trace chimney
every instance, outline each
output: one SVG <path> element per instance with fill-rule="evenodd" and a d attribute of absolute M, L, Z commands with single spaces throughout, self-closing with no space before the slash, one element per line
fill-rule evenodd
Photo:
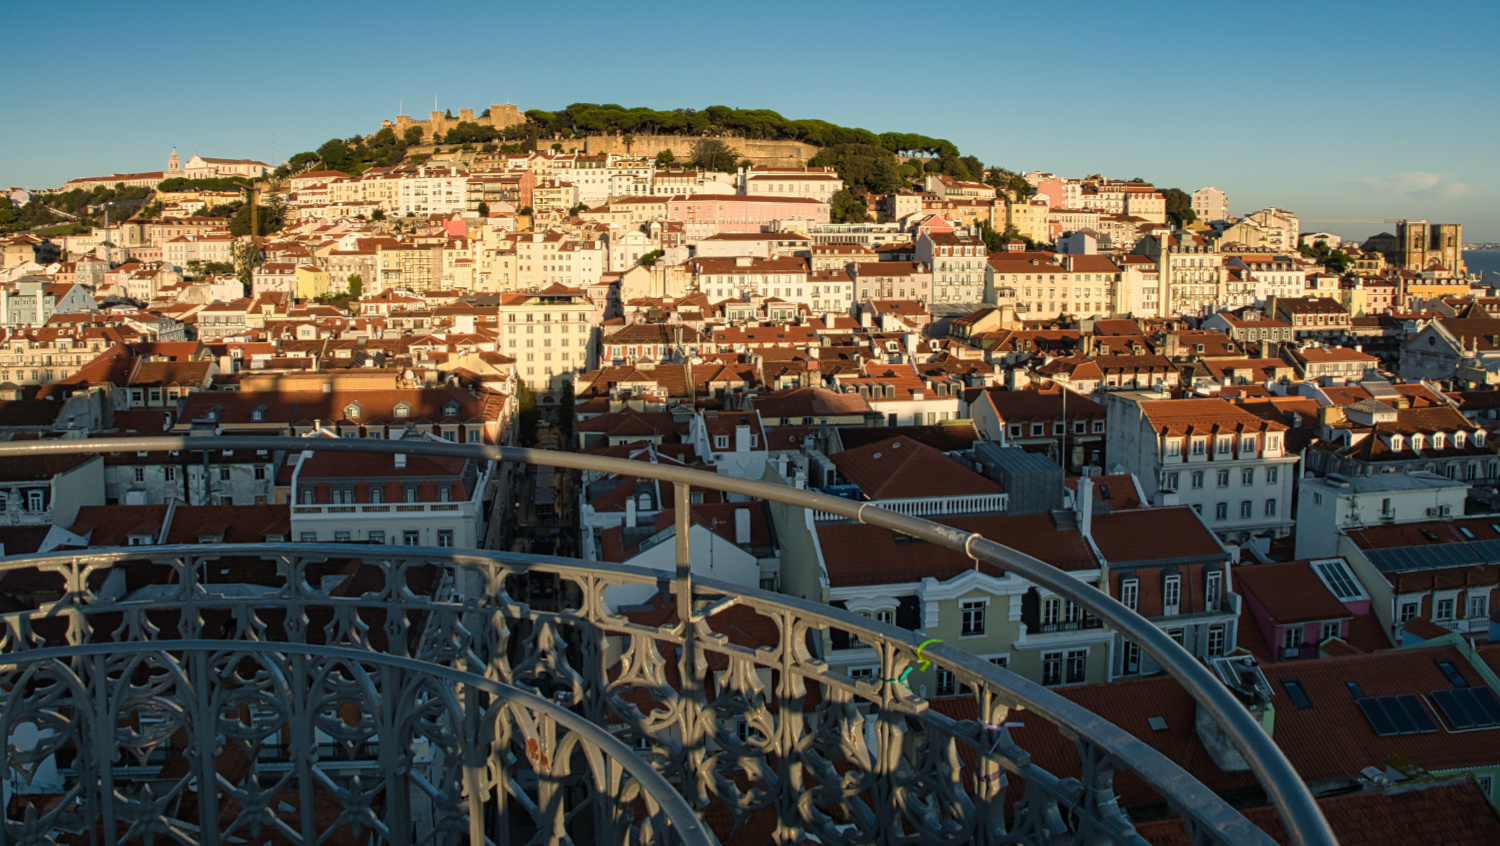
<path fill-rule="evenodd" d="M 751 450 L 750 437 L 750 427 L 747 425 L 737 425 L 735 431 L 735 435 L 734 448 L 736 452 L 747 452 Z"/>
<path fill-rule="evenodd" d="M 735 543 L 742 546 L 747 545 L 751 542 L 751 513 L 748 507 L 735 508 Z"/>
<path fill-rule="evenodd" d="M 625 522 L 624 524 L 626 528 L 631 528 L 635 527 L 637 519 L 637 510 L 636 501 L 634 496 L 629 496 L 626 501 L 625 516 Z"/>
<path fill-rule="evenodd" d="M 1079 514 L 1078 523 L 1081 535 L 1086 538 L 1091 536 L 1092 503 L 1093 499 L 1091 476 L 1080 476 L 1077 485 L 1077 501 L 1076 506 Z"/>

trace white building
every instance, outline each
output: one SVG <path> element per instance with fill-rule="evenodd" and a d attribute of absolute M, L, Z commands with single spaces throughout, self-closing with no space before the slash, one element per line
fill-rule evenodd
<path fill-rule="evenodd" d="M 1227 220 L 1229 213 L 1227 194 L 1223 191 L 1212 186 L 1197 189 L 1192 195 L 1191 206 L 1198 220 L 1210 223 L 1216 221 Z"/>
<path fill-rule="evenodd" d="M 540 403 L 550 404 L 559 401 L 565 385 L 570 384 L 575 375 L 595 368 L 595 334 L 597 330 L 592 319 L 594 307 L 584 290 L 555 285 L 538 291 L 502 294 L 499 306 L 499 326 L 503 353 L 516 361 L 517 376 L 535 392 Z"/>
<path fill-rule="evenodd" d="M 1462 515 L 1469 487 L 1467 483 L 1425 470 L 1388 474 L 1345 476 L 1335 474 L 1325 477 L 1307 476 L 1300 480 L 1297 510 L 1297 531 L 1295 555 L 1297 559 L 1334 556 L 1338 554 L 1340 532 L 1380 525 L 1417 522 Z"/>
<path fill-rule="evenodd" d="M 1290 509 L 1297 455 L 1285 452 L 1286 424 L 1262 419 L 1223 399 L 1163 399 L 1155 392 L 1130 391 L 1105 393 L 1104 402 L 1108 410 L 1106 451 L 1110 462 L 1137 476 L 1151 503 L 1158 505 L 1187 504 L 1196 510 L 1210 529 L 1227 541 L 1242 541 L 1254 537 L 1274 537 L 1288 534 L 1293 524 Z"/>

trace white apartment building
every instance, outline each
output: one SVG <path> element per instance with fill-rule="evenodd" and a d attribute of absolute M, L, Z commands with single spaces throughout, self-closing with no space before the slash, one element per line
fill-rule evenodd
<path fill-rule="evenodd" d="M 517 377 L 526 382 L 542 404 L 555 403 L 560 399 L 564 386 L 571 383 L 575 375 L 595 368 L 595 334 L 597 330 L 592 320 L 594 306 L 582 289 L 553 285 L 533 292 L 502 294 L 499 306 L 500 352 L 516 360 Z"/>
<path fill-rule="evenodd" d="M 1192 193 L 1191 207 L 1198 219 L 1207 223 L 1225 220 L 1230 216 L 1226 192 L 1209 185 Z"/>
<path fill-rule="evenodd" d="M 1324 477 L 1306 476 L 1299 482 L 1295 559 L 1329 557 L 1338 554 L 1340 533 L 1370 526 L 1417 522 L 1463 515 L 1470 484 L 1435 473 L 1417 470 L 1400 473 L 1346 476 L 1335 474 Z"/>
<path fill-rule="evenodd" d="M 951 231 L 926 231 L 915 242 L 915 259 L 932 269 L 932 303 L 980 303 L 984 297 L 988 251 L 983 242 Z"/>
<path fill-rule="evenodd" d="M 305 451 L 298 454 L 291 477 L 289 497 L 292 537 L 299 542 L 343 542 L 419 546 L 477 548 L 484 539 L 486 513 L 483 500 L 495 464 L 458 458 L 427 456 L 377 456 Z M 358 419 L 358 409 L 351 409 L 353 418 Z"/>
<path fill-rule="evenodd" d="M 700 258 L 689 261 L 689 267 L 695 278 L 695 288 L 715 300 L 733 299 L 747 301 L 754 297 L 769 298 L 773 297 L 790 302 L 811 304 L 813 298 L 809 282 L 809 270 L 806 260 L 798 258 L 759 259 L 745 256 L 730 258 Z M 845 304 L 846 309 L 852 302 L 852 279 L 847 291 L 849 298 Z"/>
<path fill-rule="evenodd" d="M 608 259 L 608 250 L 602 241 L 571 241 L 562 232 L 554 231 L 521 234 L 515 242 L 516 288 L 526 290 L 554 285 L 583 289 L 598 283 L 605 270 Z"/>
<path fill-rule="evenodd" d="M 1155 392 L 1130 391 L 1104 394 L 1107 410 L 1107 459 L 1137 476 L 1151 503 L 1158 505 L 1189 504 L 1212 530 L 1227 542 L 1245 541 L 1252 537 L 1285 536 L 1294 524 L 1290 512 L 1297 455 L 1285 451 L 1286 424 L 1264 420 L 1223 399 L 1163 399 Z"/>
<path fill-rule="evenodd" d="M 1209 315 L 1215 313 L 1221 302 L 1221 287 L 1225 284 L 1226 271 L 1217 244 L 1206 240 L 1196 233 L 1181 231 L 1173 234 L 1144 239 L 1141 246 L 1146 255 L 1157 260 L 1162 313 L 1178 315 Z"/>
<path fill-rule="evenodd" d="M 834 194 L 844 188 L 844 182 L 831 167 L 788 167 L 757 166 L 740 172 L 741 193 L 752 196 L 801 197 L 815 199 L 821 202 L 830 202 Z"/>
<path fill-rule="evenodd" d="M 430 215 L 446 215 L 467 212 L 467 184 L 469 176 L 466 172 L 450 168 L 420 167 L 415 174 L 404 173 L 397 182 L 395 212 L 400 216 L 426 217 Z"/>

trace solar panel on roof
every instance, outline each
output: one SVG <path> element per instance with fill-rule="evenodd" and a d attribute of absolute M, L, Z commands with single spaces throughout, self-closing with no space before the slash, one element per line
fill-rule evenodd
<path fill-rule="evenodd" d="M 1422 733 L 1435 732 L 1438 728 L 1418 697 L 1414 695 L 1402 695 L 1390 698 L 1394 700 L 1395 704 L 1402 708 L 1413 725 L 1413 733 Z M 1392 706 L 1388 702 L 1387 709 Z"/>
<path fill-rule="evenodd" d="M 1389 736 L 1397 733 L 1394 726 L 1375 697 L 1366 697 L 1357 703 L 1371 725 L 1379 736 Z"/>
<path fill-rule="evenodd" d="M 1438 728 L 1417 697 L 1412 695 L 1366 697 L 1359 699 L 1357 703 L 1378 736 L 1383 736 L 1435 732 Z"/>
<path fill-rule="evenodd" d="M 1433 692 L 1432 698 L 1442 712 L 1443 716 L 1455 730 L 1463 730 L 1473 728 L 1478 724 L 1477 718 L 1469 713 L 1467 703 L 1461 702 L 1456 694 L 1462 689 L 1442 690 Z"/>
<path fill-rule="evenodd" d="M 1500 702 L 1489 689 L 1480 687 L 1471 687 L 1466 689 L 1467 694 L 1471 700 L 1471 711 L 1482 710 L 1487 720 L 1487 725 L 1500 725 Z"/>

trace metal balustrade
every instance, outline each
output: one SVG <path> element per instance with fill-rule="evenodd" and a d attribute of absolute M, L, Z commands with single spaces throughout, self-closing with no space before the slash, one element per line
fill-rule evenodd
<path fill-rule="evenodd" d="M 676 574 L 599 562 L 466 550 L 339 544 L 274 544 L 125 547 L 0 559 L 0 576 L 23 573 L 45 585 L 32 607 L 0 614 L 0 686 L 11 692 L 0 711 L 0 768 L 13 785 L 0 843 L 113 842 L 151 837 L 214 845 L 244 839 L 302 844 L 713 843 L 713 827 L 787 844 L 813 837 L 827 844 L 1142 844 L 1113 793 L 1115 769 L 1131 771 L 1180 815 L 1197 843 L 1269 844 L 1272 840 L 1195 779 L 1144 743 L 1056 693 L 956 648 L 938 644 L 922 652 L 972 697 L 977 720 L 952 720 L 896 680 L 919 659 L 920 635 L 815 602 L 691 577 L 687 530 L 691 485 L 820 510 L 918 537 L 993 563 L 1074 602 L 1133 641 L 1178 679 L 1230 738 L 1278 809 L 1294 843 L 1335 843 L 1307 788 L 1243 706 L 1196 660 L 1151 624 L 1088 584 L 988 539 L 874 507 L 782 486 L 637 461 L 479 445 L 355 439 L 150 437 L 0 444 L 0 461 L 13 455 L 238 448 L 422 454 L 512 461 L 671 480 L 677 497 Z M 1005 722 L 1018 708 L 1051 722 L 1076 745 L 1081 766 L 1075 778 L 1044 772 L 1012 739 Z M 833 629 L 852 635 L 879 656 L 879 678 L 853 678 L 832 671 L 819 651 Z M 605 591 L 625 585 L 653 585 L 674 597 L 655 626 L 609 612 Z M 752 612 L 775 630 L 774 643 L 751 648 L 715 629 L 716 617 Z M 225 588 L 220 579 L 246 561 L 276 572 L 262 591 Z M 46 771 L 62 788 L 35 802 L 14 794 Z M 153 589 L 123 593 L 108 576 L 122 571 Z M 169 762 L 147 777 L 126 765 L 164 758 Z"/>

